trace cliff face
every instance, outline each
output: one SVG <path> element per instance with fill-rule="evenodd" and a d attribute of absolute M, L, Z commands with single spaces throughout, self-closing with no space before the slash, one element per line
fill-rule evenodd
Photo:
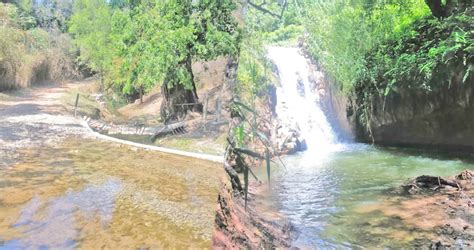
<path fill-rule="evenodd" d="M 356 117 L 352 115 L 353 105 L 349 96 L 340 91 L 337 82 L 324 73 L 324 69 L 309 55 L 307 45 L 303 40 L 299 45 L 310 63 L 308 64 L 310 81 L 314 84 L 321 100 L 321 107 L 330 123 L 337 135 L 339 140 L 344 141 L 354 141 L 356 133 Z"/>
<path fill-rule="evenodd" d="M 335 82 L 326 76 L 322 79 L 326 101 L 325 111 L 330 121 L 342 139 L 371 143 L 372 139 L 377 144 L 386 145 L 415 146 L 474 152 L 474 81 L 472 77 L 463 82 L 464 68 L 460 67 L 451 71 L 451 85 L 447 82 L 438 82 L 440 87 L 430 92 L 409 88 L 401 88 L 396 92 L 387 96 L 373 95 L 367 110 L 370 123 L 370 130 L 366 123 L 361 122 L 360 116 L 365 112 L 361 103 L 360 98 L 366 89 L 360 89 L 350 94 L 345 94 L 340 91 Z"/>
<path fill-rule="evenodd" d="M 370 110 L 370 126 L 374 142 L 382 144 L 422 146 L 427 146 L 460 150 L 474 151 L 474 123 L 473 92 L 474 82 L 453 81 L 452 85 L 444 84 L 439 90 L 429 93 L 408 89 L 401 89 L 398 93 L 388 96 L 385 100 L 381 97 L 377 97 L 372 100 Z M 356 120 L 355 133 L 358 139 L 364 141 L 371 141 L 371 136 L 366 127 Z M 453 78 L 459 78 L 460 74 L 454 74 Z"/>

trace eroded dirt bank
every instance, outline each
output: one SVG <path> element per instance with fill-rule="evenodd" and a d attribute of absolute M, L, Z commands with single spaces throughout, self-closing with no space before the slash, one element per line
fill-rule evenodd
<path fill-rule="evenodd" d="M 273 208 L 269 207 L 265 204 L 265 200 L 268 199 L 268 184 L 258 183 L 252 183 L 250 187 L 250 193 L 247 207 L 245 207 L 245 202 L 242 195 L 233 191 L 229 182 L 224 180 L 221 183 L 220 192 L 218 198 L 217 210 L 215 220 L 215 230 L 213 236 L 213 248 L 218 249 L 259 249 L 290 248 L 292 238 L 296 233 L 287 219 Z"/>

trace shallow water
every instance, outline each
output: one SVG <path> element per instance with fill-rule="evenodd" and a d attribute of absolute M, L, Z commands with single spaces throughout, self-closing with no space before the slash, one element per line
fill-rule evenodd
<path fill-rule="evenodd" d="M 422 151 L 418 151 L 389 148 L 382 149 L 360 144 L 347 144 L 338 151 L 329 153 L 308 152 L 286 158 L 287 170 L 278 169 L 274 179 L 272 191 L 275 195 L 279 208 L 295 226 L 300 235 L 293 243 L 297 246 L 345 247 L 409 247 L 415 239 L 431 238 L 434 232 L 409 223 L 396 215 L 388 216 L 382 212 L 387 200 L 392 199 L 389 206 L 397 206 L 393 201 L 394 195 L 388 191 L 417 176 L 424 175 L 451 176 L 460 172 L 465 169 L 474 169 L 472 156 L 466 155 L 461 158 L 454 156 L 437 154 L 433 155 Z M 405 197 L 399 197 L 401 201 Z M 395 211 L 398 207 L 392 207 Z"/>
<path fill-rule="evenodd" d="M 19 151 L 21 156 L 17 163 L 0 165 L 2 173 L 0 180 L 0 248 L 50 247 L 48 248 L 95 248 L 104 247 L 113 248 L 126 246 L 131 248 L 152 247 L 210 247 L 214 221 L 216 199 L 219 189 L 219 178 L 223 173 L 220 165 L 203 161 L 97 141 L 72 138 L 66 142 L 51 148 L 36 148 Z"/>

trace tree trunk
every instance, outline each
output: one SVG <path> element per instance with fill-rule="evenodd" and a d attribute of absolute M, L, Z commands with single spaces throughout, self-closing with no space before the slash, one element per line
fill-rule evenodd
<path fill-rule="evenodd" d="M 443 5 L 441 0 L 425 0 L 426 5 L 427 4 L 431 11 L 432 15 L 436 17 L 437 18 L 445 17 L 447 14 L 444 6 Z"/>
<path fill-rule="evenodd" d="M 182 120 L 186 115 L 188 111 L 202 112 L 202 104 L 200 103 L 198 98 L 191 65 L 192 65 L 192 61 L 190 55 L 184 63 L 187 70 L 191 77 L 191 88 L 189 89 L 182 84 L 178 82 L 173 82 L 175 81 L 174 77 L 169 77 L 165 81 L 162 86 L 162 91 L 164 99 L 161 105 L 160 111 L 162 119 L 165 123 Z"/>
<path fill-rule="evenodd" d="M 457 12 L 463 11 L 467 8 L 473 5 L 474 0 L 446 0 L 446 2 L 444 5 L 442 0 L 425 0 L 425 2 L 428 6 L 430 8 L 431 12 L 434 16 L 438 18 L 442 18 L 450 16 Z"/>

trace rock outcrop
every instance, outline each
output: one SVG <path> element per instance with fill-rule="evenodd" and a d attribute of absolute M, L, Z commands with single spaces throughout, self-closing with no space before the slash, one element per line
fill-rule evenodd
<path fill-rule="evenodd" d="M 376 143 L 394 145 L 423 146 L 459 150 L 474 151 L 474 118 L 473 81 L 462 83 L 460 72 L 453 74 L 452 84 L 442 83 L 440 88 L 430 92 L 403 88 L 385 98 L 377 96 L 372 99 L 371 107 L 368 111 L 370 118 L 370 131 L 366 129 L 366 125 L 360 123 L 359 119 L 352 118 L 356 123 L 355 131 L 358 139 L 368 142 L 372 140 Z M 348 114 L 356 117 L 362 112 L 356 104 L 352 109 L 360 113 Z"/>
<path fill-rule="evenodd" d="M 443 78 L 432 84 L 436 87 L 429 91 L 408 87 L 411 85 L 403 85 L 395 91 L 386 96 L 376 94 L 371 96 L 370 104 L 368 109 L 364 109 L 361 99 L 368 90 L 364 88 L 355 89 L 352 93 L 344 93 L 338 88 L 338 84 L 325 74 L 316 80 L 324 85 L 323 109 L 327 115 L 329 121 L 341 139 L 354 139 L 358 141 L 386 145 L 426 147 L 440 149 L 458 150 L 474 152 L 474 77 L 470 76 L 464 80 L 466 65 L 458 65 L 454 68 L 450 68 L 439 70 L 450 74 L 447 81 Z M 369 120 L 369 123 L 360 122 L 364 119 Z M 361 116 L 367 116 L 362 119 Z"/>
<path fill-rule="evenodd" d="M 412 245 L 416 248 L 445 249 L 459 248 L 457 249 L 471 249 L 474 245 L 474 227 L 472 219 L 474 214 L 474 204 L 471 198 L 474 193 L 474 173 L 470 170 L 465 170 L 457 175 L 445 178 L 437 176 L 429 176 L 425 175 L 417 177 L 401 187 L 398 193 L 406 197 L 402 202 L 399 202 L 401 210 L 408 210 L 410 214 L 417 215 L 412 217 L 400 214 L 400 218 L 404 218 L 407 223 L 416 222 L 414 225 L 424 225 L 423 229 L 431 232 L 430 236 L 413 240 Z M 399 216 L 396 213 L 391 216 Z"/>

